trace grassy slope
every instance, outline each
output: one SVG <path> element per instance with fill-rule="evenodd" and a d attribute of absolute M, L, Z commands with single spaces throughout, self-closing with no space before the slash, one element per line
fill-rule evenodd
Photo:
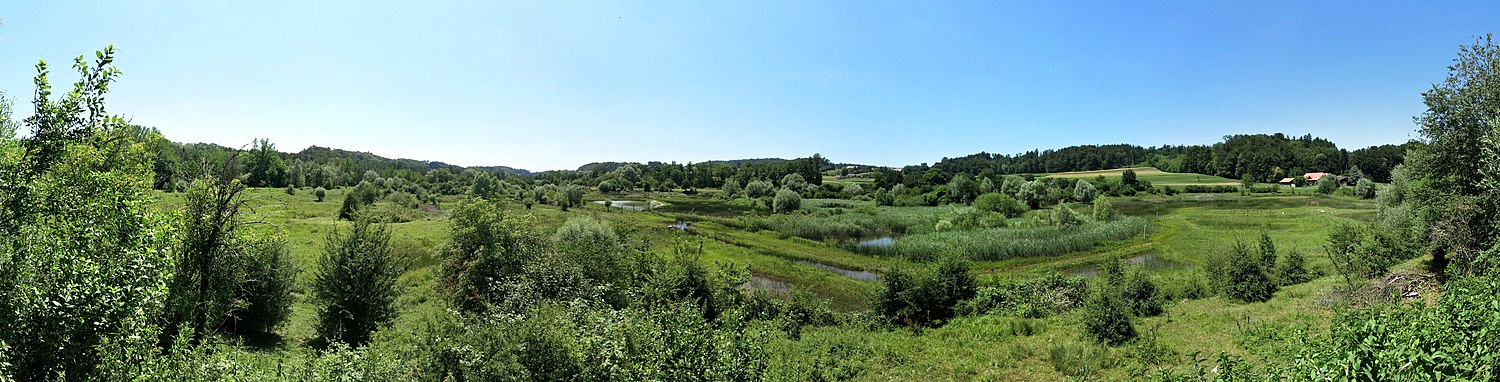
<path fill-rule="evenodd" d="M 1070 178 L 1092 178 L 1097 176 L 1118 177 L 1126 170 L 1131 170 L 1135 171 L 1139 180 L 1148 181 L 1154 186 L 1216 185 L 1240 185 L 1239 181 L 1222 177 L 1193 173 L 1171 173 L 1162 171 L 1153 167 L 1140 167 L 1136 168 L 1124 168 L 1104 170 L 1056 173 L 1045 175 L 1049 177 Z"/>

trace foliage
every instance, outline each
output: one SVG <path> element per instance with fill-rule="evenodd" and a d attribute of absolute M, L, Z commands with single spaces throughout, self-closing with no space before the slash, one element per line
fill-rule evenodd
<path fill-rule="evenodd" d="M 1129 304 L 1121 294 L 1104 291 L 1091 293 L 1089 298 L 1084 302 L 1080 319 L 1086 333 L 1096 340 L 1109 345 L 1118 345 L 1133 339 L 1137 336 L 1137 331 L 1130 320 L 1131 314 Z"/>
<path fill-rule="evenodd" d="M 802 200 L 800 195 L 796 192 L 784 188 L 777 192 L 774 199 L 773 210 L 779 213 L 788 213 L 796 210 L 800 208 Z M 788 176 L 795 176 L 798 174 L 791 174 Z"/>
<path fill-rule="evenodd" d="M 1074 200 L 1080 203 L 1088 204 L 1093 202 L 1098 195 L 1097 189 L 1093 184 L 1088 181 L 1083 179 L 1078 179 L 1074 188 Z"/>
<path fill-rule="evenodd" d="M 1334 176 L 1328 175 L 1320 178 L 1316 184 L 1317 190 L 1318 193 L 1327 194 L 1333 194 L 1339 187 L 1338 183 Z"/>
<path fill-rule="evenodd" d="M 721 197 L 728 199 L 733 199 L 739 197 L 744 191 L 739 182 L 735 180 L 731 179 L 723 183 Z"/>
<path fill-rule="evenodd" d="M 1272 279 L 1270 271 L 1274 264 L 1263 263 L 1264 259 L 1242 242 L 1237 242 L 1227 250 L 1210 257 L 1206 270 L 1206 275 L 1212 289 L 1223 296 L 1243 302 L 1263 302 L 1269 300 L 1279 288 L 1278 284 Z"/>
<path fill-rule="evenodd" d="M 977 197 L 972 206 L 978 210 L 1003 214 L 1006 218 L 1021 216 L 1027 209 L 1026 205 L 1008 195 L 1000 193 L 992 192 L 981 195 Z"/>
<path fill-rule="evenodd" d="M 753 198 L 760 198 L 773 195 L 775 191 L 774 186 L 769 182 L 762 180 L 753 180 L 746 184 L 745 189 L 744 188 L 746 196 Z"/>
<path fill-rule="evenodd" d="M 1354 192 L 1357 197 L 1364 199 L 1372 199 L 1376 197 L 1376 188 L 1375 183 L 1368 178 L 1361 178 L 1356 183 Z"/>
<path fill-rule="evenodd" d="M 1346 283 L 1352 284 L 1356 282 L 1384 275 L 1389 268 L 1402 260 L 1405 247 L 1388 232 L 1371 227 L 1343 224 L 1338 226 L 1330 233 L 1326 250 L 1335 271 L 1345 279 Z"/>
<path fill-rule="evenodd" d="M 371 333 L 388 323 L 396 314 L 394 303 L 399 294 L 397 279 L 405 269 L 394 256 L 390 246 L 391 231 L 383 224 L 378 224 L 367 214 L 355 219 L 350 229 L 330 231 L 324 253 L 318 258 L 318 270 L 311 285 L 312 295 L 318 306 L 318 319 L 317 328 L 319 339 L 326 343 L 363 344 L 369 341 Z"/>
<path fill-rule="evenodd" d="M 273 144 L 267 139 L 257 139 L 253 143 L 246 161 L 245 168 L 248 176 L 246 183 L 252 187 L 280 187 L 287 184 L 286 179 L 287 166 Z"/>
<path fill-rule="evenodd" d="M 1062 227 L 1070 227 L 1080 225 L 1083 221 L 1080 215 L 1065 204 L 1059 204 L 1050 211 L 1047 215 L 1047 223 L 1051 225 Z"/>
<path fill-rule="evenodd" d="M 1030 209 L 1036 209 L 1046 205 L 1051 202 L 1048 197 L 1046 185 L 1039 181 L 1030 181 L 1022 184 L 1016 194 L 1016 199 L 1027 205 Z"/>
<path fill-rule="evenodd" d="M 442 251 L 443 262 L 442 283 L 450 304 L 462 310 L 472 312 L 486 312 L 493 308 L 520 309 L 527 301 L 507 301 L 513 297 L 522 297 L 528 293 L 524 288 L 533 285 L 528 283 L 528 263 L 563 265 L 557 262 L 544 262 L 539 260 L 556 256 L 546 240 L 528 228 L 529 222 L 519 219 L 505 218 L 498 203 L 482 200 L 466 200 L 459 203 L 452 211 L 450 217 L 450 242 Z M 544 266 L 529 271 L 548 271 Z"/>
<path fill-rule="evenodd" d="M 1044 277 L 1031 280 L 1017 281 L 1004 281 L 992 286 L 977 287 L 975 298 L 964 301 L 956 310 L 961 315 L 997 314 L 1027 318 L 1041 318 L 1070 311 L 1081 303 L 1086 296 L 1087 288 L 1084 279 L 1064 276 L 1058 273 L 1051 273 Z"/>
<path fill-rule="evenodd" d="M 173 219 L 148 211 L 146 190 L 152 185 L 151 165 L 144 144 L 123 137 L 124 119 L 106 113 L 104 96 L 120 72 L 112 66 L 115 50 L 111 47 L 97 53 L 92 65 L 79 56 L 73 66 L 80 74 L 73 90 L 54 100 L 47 80 L 48 65 L 38 62 L 34 114 L 23 121 L 32 133 L 23 139 L 0 134 L 0 291 L 0 341 L 6 368 L 0 372 L 21 381 L 61 379 L 130 379 L 134 374 L 125 366 L 149 363 L 159 331 L 157 323 L 173 265 L 170 249 Z"/>
<path fill-rule="evenodd" d="M 312 190 L 317 202 L 322 202 L 326 196 L 327 190 L 322 187 L 318 187 Z"/>
<path fill-rule="evenodd" d="M 1037 227 L 1014 227 L 910 234 L 888 246 L 868 246 L 857 248 L 860 252 L 881 256 L 896 256 L 915 261 L 935 259 L 945 254 L 961 254 L 973 261 L 994 261 L 1010 259 L 1049 256 L 1088 250 L 1102 244 L 1138 236 L 1144 221 L 1139 218 L 1130 217 L 1107 222 L 1091 222 L 1072 227 L 1041 226 Z"/>
<path fill-rule="evenodd" d="M 1115 219 L 1117 214 L 1111 203 L 1106 198 L 1097 198 L 1094 202 L 1092 207 L 1091 216 L 1096 222 L 1101 222 L 1113 220 Z"/>
<path fill-rule="evenodd" d="M 887 272 L 882 278 L 882 287 L 873 302 L 876 312 L 893 324 L 913 327 L 920 326 L 940 326 L 955 315 L 955 309 L 960 302 L 974 297 L 977 287 L 973 276 L 969 274 L 969 263 L 954 257 L 945 257 L 928 269 L 910 271 L 899 268 Z"/>

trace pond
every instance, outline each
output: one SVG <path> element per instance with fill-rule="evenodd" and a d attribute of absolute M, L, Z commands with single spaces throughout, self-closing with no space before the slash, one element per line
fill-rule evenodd
<path fill-rule="evenodd" d="M 595 201 L 594 203 L 611 207 L 634 211 L 644 211 L 647 207 L 647 202 L 640 201 L 620 200 L 614 201 Z"/>
<path fill-rule="evenodd" d="M 750 280 L 745 283 L 740 285 L 740 288 L 747 289 L 751 289 L 764 290 L 774 294 L 787 295 L 790 293 L 790 285 L 784 282 L 759 276 L 752 275 Z"/>
<path fill-rule="evenodd" d="M 826 264 L 803 260 L 798 262 L 807 265 L 808 265 L 857 279 L 862 280 L 879 280 L 879 275 L 878 274 L 866 271 L 857 271 Z"/>
<path fill-rule="evenodd" d="M 890 236 L 884 236 L 882 237 L 860 240 L 857 245 L 861 247 L 886 247 L 894 244 L 894 238 Z"/>
<path fill-rule="evenodd" d="M 1160 257 L 1158 252 L 1154 251 L 1149 251 L 1126 259 L 1122 262 L 1127 266 L 1140 266 L 1149 271 L 1180 268 L 1186 267 L 1185 264 L 1180 263 Z M 1068 276 L 1089 278 L 1098 276 L 1100 267 L 1096 264 L 1085 264 L 1064 269 L 1060 272 Z"/>

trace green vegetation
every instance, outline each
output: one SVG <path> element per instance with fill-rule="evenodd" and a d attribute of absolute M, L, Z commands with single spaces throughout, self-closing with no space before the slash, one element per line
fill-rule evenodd
<path fill-rule="evenodd" d="M 115 75 L 112 49 L 75 64 L 83 78 L 70 93 L 54 101 L 40 64 L 35 115 L 15 125 L 7 98 L 0 103 L 0 290 L 0 379 L 7 380 L 1058 380 L 1063 379 L 1274 380 L 1494 379 L 1500 318 L 1496 220 L 1500 213 L 1500 131 L 1493 112 L 1500 93 L 1500 50 L 1487 38 L 1461 51 L 1450 78 L 1423 95 L 1429 110 L 1421 118 L 1424 140 L 1407 155 L 1380 147 L 1345 154 L 1324 139 L 1238 134 L 1211 146 L 1081 146 L 1013 156 L 984 154 L 895 169 L 834 164 L 816 154 L 806 158 L 695 163 L 598 163 L 573 171 L 534 173 L 505 168 L 465 168 L 321 148 L 285 155 L 263 138 L 244 150 L 166 142 L 158 133 L 104 114 L 103 97 Z M 1314 194 L 1259 183 L 1306 171 L 1345 169 L 1353 188 L 1325 175 Z"/>

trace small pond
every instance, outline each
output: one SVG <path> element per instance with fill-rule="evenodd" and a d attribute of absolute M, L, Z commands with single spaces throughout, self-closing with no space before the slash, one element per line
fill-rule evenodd
<path fill-rule="evenodd" d="M 1159 253 L 1155 251 L 1150 251 L 1125 259 L 1123 262 L 1125 266 L 1140 266 L 1149 271 L 1180 268 L 1186 267 L 1185 264 L 1180 263 L 1160 257 Z M 1060 272 L 1068 276 L 1089 278 L 1098 276 L 1100 270 L 1098 264 L 1085 264 L 1064 269 Z"/>
<path fill-rule="evenodd" d="M 620 200 L 614 201 L 595 201 L 594 203 L 611 207 L 634 211 L 644 211 L 647 207 L 647 202 L 640 201 Z"/>
<path fill-rule="evenodd" d="M 890 236 L 884 236 L 882 237 L 872 238 L 860 240 L 857 245 L 861 247 L 886 247 L 894 244 L 894 238 Z"/>
<path fill-rule="evenodd" d="M 740 285 L 741 288 L 748 289 L 752 289 L 765 290 L 771 293 L 776 294 L 786 295 L 790 293 L 790 288 L 788 283 L 759 276 L 752 275 L 750 280 L 745 283 Z"/>
<path fill-rule="evenodd" d="M 839 274 L 861 280 L 879 280 L 879 275 L 878 274 L 866 271 L 856 271 L 826 264 L 808 261 L 799 261 L 800 264 L 808 265 Z"/>

